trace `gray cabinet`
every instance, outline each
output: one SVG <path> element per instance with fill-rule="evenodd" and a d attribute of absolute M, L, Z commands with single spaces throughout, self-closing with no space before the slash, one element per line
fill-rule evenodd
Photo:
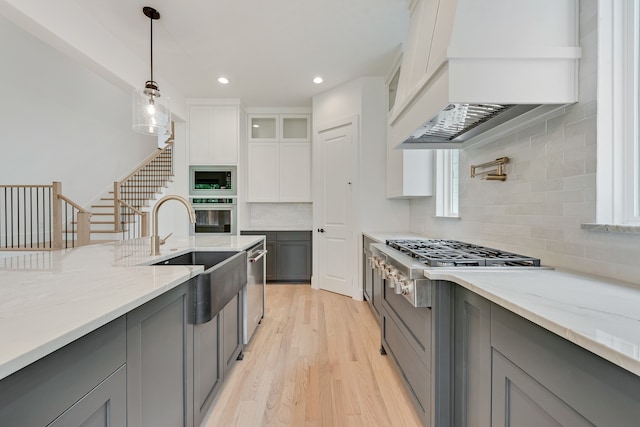
<path fill-rule="evenodd" d="M 187 427 L 199 426 L 223 383 L 225 374 L 229 372 L 242 350 L 242 292 L 236 294 L 226 306 L 209 322 L 197 325 L 189 323 L 193 304 L 192 279 L 142 305 L 121 317 L 0 381 L 0 426 L 23 427 L 43 426 L 60 427 L 180 426 Z"/>
<path fill-rule="evenodd" d="M 127 314 L 127 397 L 128 425 L 141 427 L 165 425 L 190 427 L 194 425 L 193 418 L 193 328 L 188 323 L 190 281 L 160 296 Z"/>
<path fill-rule="evenodd" d="M 126 322 L 123 316 L 28 366 L 0 381 L 0 425 L 16 427 L 50 426 L 119 426 L 126 425 L 126 366 Z"/>
<path fill-rule="evenodd" d="M 454 404 L 456 409 L 454 413 L 454 426 L 459 427 L 490 427 L 491 421 L 491 302 L 461 287 L 456 286 L 454 292 Z"/>
<path fill-rule="evenodd" d="M 637 426 L 640 418 L 640 378 L 580 347 L 496 305 L 492 305 L 491 315 L 492 369 L 492 426 L 584 426 L 588 425 L 626 427 Z"/>
<path fill-rule="evenodd" d="M 243 348 L 242 337 L 242 304 L 241 293 L 238 293 L 211 321 L 194 326 L 193 353 L 194 425 L 198 427 L 204 418 L 220 389 L 226 376 L 235 363 Z"/>
<path fill-rule="evenodd" d="M 381 313 L 382 292 L 385 285 L 385 281 L 371 266 L 369 259 L 371 255 L 369 248 L 371 243 L 376 243 L 375 241 L 363 235 L 363 262 L 362 266 L 363 286 L 364 299 L 368 302 L 370 307 L 379 323 L 380 323 Z"/>
<path fill-rule="evenodd" d="M 224 373 L 225 377 L 237 359 L 243 348 L 242 325 L 242 306 L 241 295 L 237 294 L 224 308 L 221 313 L 222 315 L 222 328 L 223 332 L 222 341 L 222 357 Z"/>
<path fill-rule="evenodd" d="M 382 290 L 383 296 L 381 315 L 381 332 L 383 348 L 392 359 L 399 370 L 409 390 L 419 415 L 425 425 L 430 425 L 432 374 L 431 366 L 432 346 L 432 311 L 427 308 L 415 308 L 401 295 L 395 294 L 391 288 L 385 286 Z"/>
<path fill-rule="evenodd" d="M 311 231 L 242 231 L 241 235 L 265 235 L 267 252 L 266 261 L 266 280 L 269 282 L 310 282 L 312 273 L 312 235 Z"/>
<path fill-rule="evenodd" d="M 114 373 L 97 386 L 54 421 L 47 426 L 50 427 L 68 427 L 72 426 L 93 427 L 116 427 L 126 425 L 126 394 L 123 392 L 126 388 L 126 366 L 122 366 Z"/>
<path fill-rule="evenodd" d="M 220 321 L 221 315 L 217 314 L 213 319 L 208 322 L 194 326 L 194 337 L 193 341 L 194 345 L 193 353 L 194 367 L 194 425 L 198 426 L 202 421 L 219 390 L 223 382 L 223 369 L 222 358 L 219 357 L 220 351 Z"/>

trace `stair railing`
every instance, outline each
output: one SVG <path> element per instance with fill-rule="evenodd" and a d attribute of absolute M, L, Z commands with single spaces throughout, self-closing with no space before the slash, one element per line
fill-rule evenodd
<path fill-rule="evenodd" d="M 114 183 L 113 197 L 114 201 L 114 231 L 123 233 L 123 239 L 146 237 L 150 236 L 149 223 L 149 213 L 141 210 L 161 189 L 174 174 L 173 147 L 173 125 L 171 134 L 164 147 L 157 150 L 130 174 L 122 180 Z"/>
<path fill-rule="evenodd" d="M 54 181 L 51 185 L 0 185 L 0 250 L 20 251 L 25 250 L 52 250 L 86 245 L 90 243 L 90 213 L 61 193 L 62 184 Z"/>

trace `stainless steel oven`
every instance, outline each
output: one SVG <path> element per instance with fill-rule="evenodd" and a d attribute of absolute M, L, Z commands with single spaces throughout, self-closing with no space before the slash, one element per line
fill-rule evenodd
<path fill-rule="evenodd" d="M 196 235 L 203 234 L 228 235 L 235 235 L 237 231 L 236 220 L 237 216 L 236 209 L 236 198 L 216 198 L 192 197 L 190 201 L 195 213 L 196 221 L 194 227 L 192 227 L 192 234 Z"/>

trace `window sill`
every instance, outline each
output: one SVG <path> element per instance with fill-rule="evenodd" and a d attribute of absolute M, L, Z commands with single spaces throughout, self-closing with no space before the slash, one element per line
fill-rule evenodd
<path fill-rule="evenodd" d="M 435 215 L 431 217 L 434 219 L 441 220 L 439 219 L 450 220 L 461 220 L 461 217 L 459 216 L 445 216 Z"/>
<path fill-rule="evenodd" d="M 583 223 L 581 225 L 581 229 L 589 231 L 598 232 L 618 233 L 635 234 L 640 234 L 640 225 L 609 224 Z"/>

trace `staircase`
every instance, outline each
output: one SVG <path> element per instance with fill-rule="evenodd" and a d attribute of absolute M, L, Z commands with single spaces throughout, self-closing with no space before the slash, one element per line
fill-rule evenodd
<path fill-rule="evenodd" d="M 151 203 L 164 188 L 171 182 L 174 175 L 173 166 L 173 139 L 169 138 L 164 148 L 159 149 L 122 181 L 114 182 L 113 189 L 104 194 L 97 203 L 91 205 L 91 215 L 90 229 L 92 242 L 122 240 L 149 236 L 148 209 Z"/>

